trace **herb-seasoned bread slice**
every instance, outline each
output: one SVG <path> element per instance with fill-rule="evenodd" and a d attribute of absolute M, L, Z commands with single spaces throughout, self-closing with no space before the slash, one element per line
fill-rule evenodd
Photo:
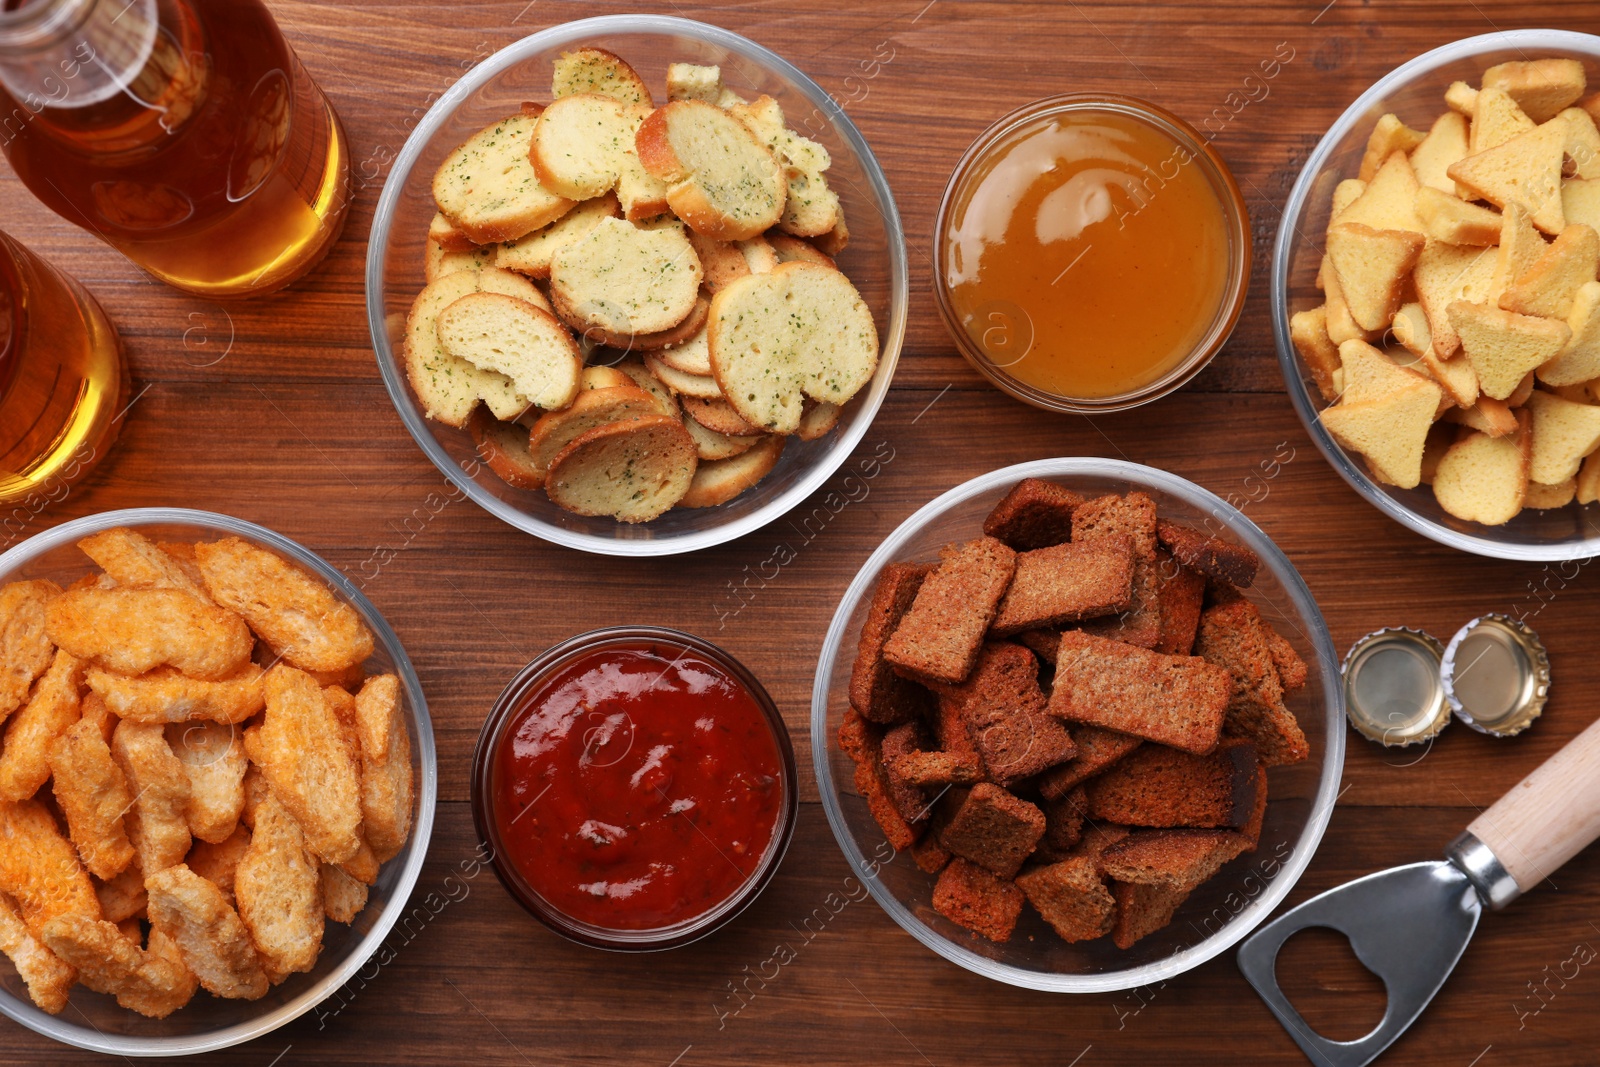
<path fill-rule="evenodd" d="M 498 246 L 481 246 L 471 245 L 465 251 L 449 251 L 430 238 L 426 245 L 424 265 L 424 282 L 431 283 L 446 275 L 460 271 L 477 271 L 496 264 Z"/>
<path fill-rule="evenodd" d="M 670 205 L 667 199 L 667 185 L 645 169 L 637 154 L 637 130 L 654 110 L 649 105 L 637 104 L 627 108 L 628 131 L 626 149 L 620 161 L 616 189 L 625 217 L 634 221 L 642 221 L 670 212 Z"/>
<path fill-rule="evenodd" d="M 834 260 L 809 241 L 780 231 L 768 231 L 765 237 L 772 248 L 779 263 L 802 260 L 829 267 L 836 267 Z"/>
<path fill-rule="evenodd" d="M 683 421 L 695 442 L 698 454 L 703 463 L 697 474 L 705 470 L 704 463 L 729 459 L 747 452 L 758 443 L 772 435 L 751 435 L 737 436 L 720 434 L 703 426 L 691 417 L 685 417 Z"/>
<path fill-rule="evenodd" d="M 761 429 L 746 422 L 725 399 L 710 399 L 685 396 L 681 401 L 685 413 L 705 426 L 718 432 L 732 436 L 746 436 L 762 433 Z"/>
<path fill-rule="evenodd" d="M 529 427 L 521 421 L 506 422 L 498 420 L 485 410 L 480 408 L 474 412 L 468 425 L 480 458 L 504 481 L 515 488 L 533 490 L 543 485 L 543 471 L 535 468 L 529 447 Z"/>
<path fill-rule="evenodd" d="M 578 93 L 594 93 L 608 96 L 627 104 L 653 105 L 653 100 L 647 84 L 630 65 L 613 53 L 597 47 L 584 47 L 571 52 L 563 52 L 553 65 L 552 96 L 558 98 Z"/>
<path fill-rule="evenodd" d="M 657 357 L 655 351 L 645 354 L 645 364 L 660 381 L 681 396 L 710 399 L 717 399 L 723 396 L 715 377 L 685 372 L 675 369 Z"/>
<path fill-rule="evenodd" d="M 739 244 L 708 237 L 689 228 L 687 235 L 702 264 L 705 286 L 713 295 L 739 278 L 747 276 L 753 272 Z"/>
<path fill-rule="evenodd" d="M 561 318 L 582 333 L 596 329 L 611 338 L 624 338 L 668 330 L 682 323 L 695 308 L 702 274 L 701 265 L 680 224 L 646 229 L 622 219 L 602 218 L 585 236 L 558 249 L 551 261 L 550 288 L 552 302 Z"/>
<path fill-rule="evenodd" d="M 495 268 L 449 274 L 428 285 L 414 301 L 406 323 L 405 357 L 408 379 L 427 417 L 458 428 L 464 426 L 480 399 L 487 403 L 498 419 L 514 419 L 528 407 L 528 400 L 520 396 L 507 376 L 479 368 L 448 353 L 439 342 L 437 316 L 446 307 L 467 294 L 477 292 L 501 293 L 549 310 L 544 298 L 527 278 Z"/>
<path fill-rule="evenodd" d="M 609 423 L 581 434 L 555 456 L 547 472 L 546 489 L 553 502 L 581 515 L 610 516 L 627 523 L 646 522 L 659 516 L 682 499 L 690 487 L 698 462 L 694 442 L 680 421 L 667 416 L 651 414 L 630 421 Z"/>
<path fill-rule="evenodd" d="M 530 159 L 543 185 L 559 195 L 578 201 L 596 198 L 613 190 L 629 153 L 636 125 L 627 106 L 609 96 L 585 92 L 559 97 L 547 107 L 539 117 L 532 134 Z"/>
<path fill-rule="evenodd" d="M 639 159 L 648 172 L 668 185 L 667 198 L 674 213 L 696 231 L 723 240 L 740 240 L 754 236 L 778 223 L 784 212 L 787 187 L 782 168 L 768 147 L 740 120 L 717 106 L 699 100 L 678 100 L 655 111 L 640 126 L 636 140 Z"/>
<path fill-rule="evenodd" d="M 745 260 L 751 274 L 767 274 L 781 262 L 775 249 L 763 234 L 756 237 L 737 242 L 735 246 Z"/>
<path fill-rule="evenodd" d="M 798 236 L 816 236 L 830 232 L 842 217 L 839 198 L 828 186 L 823 173 L 831 166 L 831 157 L 822 145 L 798 135 L 787 127 L 780 105 L 770 96 L 763 95 L 748 104 L 737 104 L 728 109 L 749 127 L 774 155 L 782 167 L 787 184 L 787 194 L 779 229 Z"/>
<path fill-rule="evenodd" d="M 661 413 L 653 397 L 630 383 L 619 386 L 598 388 L 581 392 L 573 403 L 563 410 L 547 412 L 534 422 L 529 435 L 528 449 L 533 470 L 543 474 L 558 453 L 579 436 L 592 429 L 613 423 L 627 421 Z"/>
<path fill-rule="evenodd" d="M 753 440 L 752 446 L 736 456 L 699 464 L 689 489 L 677 506 L 692 508 L 711 507 L 726 503 L 760 481 L 776 466 L 785 444 L 785 438 L 773 435 L 761 435 Z"/>
<path fill-rule="evenodd" d="M 715 65 L 706 66 L 680 62 L 669 63 L 666 80 L 668 100 L 697 100 L 713 104 L 718 104 L 724 91 L 720 67 Z"/>
<path fill-rule="evenodd" d="M 551 260 L 559 249 L 585 236 L 603 218 L 620 217 L 621 211 L 616 197 L 608 195 L 582 202 L 557 221 L 517 240 L 496 246 L 493 265 L 540 279 L 549 278 Z"/>
<path fill-rule="evenodd" d="M 709 341 L 707 329 L 702 329 L 689 339 L 679 344 L 658 349 L 652 353 L 655 359 L 676 371 L 686 374 L 708 376 L 712 375 L 709 353 Z"/>
<path fill-rule="evenodd" d="M 517 394 L 533 405 L 548 410 L 566 407 L 578 393 L 582 364 L 579 350 L 569 331 L 549 312 L 519 298 L 491 293 L 471 293 L 460 297 L 438 313 L 437 328 L 441 345 L 450 355 L 465 360 L 481 370 L 498 372 L 510 379 Z"/>
<path fill-rule="evenodd" d="M 429 225 L 428 240 L 443 250 L 456 252 L 473 250 L 476 246 L 467 235 L 455 227 L 442 212 L 436 212 Z"/>
<path fill-rule="evenodd" d="M 800 423 L 795 435 L 802 441 L 810 441 L 819 439 L 833 430 L 837 425 L 842 415 L 842 406 L 830 403 L 813 401 L 808 398 L 805 403 Z"/>
<path fill-rule="evenodd" d="M 448 155 L 434 175 L 432 190 L 436 204 L 453 226 L 477 245 L 517 239 L 554 221 L 573 207 L 573 202 L 542 186 L 528 155 L 536 119 L 519 113 L 501 120 L 474 134 Z"/>
<path fill-rule="evenodd" d="M 847 277 L 840 272 L 805 262 L 790 262 L 765 274 L 739 279 L 714 297 L 710 325 L 710 357 L 715 378 L 729 402 L 746 422 L 779 433 L 794 433 L 799 426 L 803 397 L 842 405 L 871 380 L 878 363 L 878 340 L 871 312 Z"/>

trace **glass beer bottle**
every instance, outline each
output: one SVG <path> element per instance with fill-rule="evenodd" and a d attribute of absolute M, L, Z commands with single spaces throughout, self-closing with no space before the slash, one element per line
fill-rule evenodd
<path fill-rule="evenodd" d="M 128 375 L 118 336 L 95 301 L 79 285 L 0 232 L 0 506 L 0 548 L 4 548 L 43 507 L 63 497 L 69 485 L 102 458 L 115 439 L 128 398 Z"/>
<path fill-rule="evenodd" d="M 283 38 L 262 0 L 0 0 L 0 147 L 23 183 L 53 211 L 100 236 L 160 280 L 186 291 L 218 299 L 269 293 L 295 280 L 320 261 L 340 234 L 349 193 L 347 144 L 337 116 Z"/>

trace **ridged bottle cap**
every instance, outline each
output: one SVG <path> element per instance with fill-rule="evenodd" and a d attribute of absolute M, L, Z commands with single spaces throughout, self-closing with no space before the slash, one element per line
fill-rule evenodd
<path fill-rule="evenodd" d="M 1528 728 L 1541 713 L 1546 702 L 1551 678 L 1547 651 L 1536 634 L 1522 622 L 1503 614 L 1489 614 L 1468 622 L 1450 641 L 1441 660 L 1440 678 L 1448 706 L 1463 723 L 1480 732 L 1499 737 L 1513 736 Z"/>
<path fill-rule="evenodd" d="M 1450 721 L 1450 710 L 1441 680 L 1440 666 L 1444 648 L 1437 639 L 1424 632 L 1407 628 L 1385 628 L 1357 640 L 1346 655 L 1343 670 L 1347 717 L 1359 734 L 1390 747 L 1404 747 L 1433 739 Z"/>

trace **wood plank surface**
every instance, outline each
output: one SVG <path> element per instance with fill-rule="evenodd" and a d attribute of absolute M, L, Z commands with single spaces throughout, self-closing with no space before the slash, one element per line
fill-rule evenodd
<path fill-rule="evenodd" d="M 1455 726 L 1428 750 L 1387 751 L 1351 735 L 1341 798 L 1321 847 L 1290 902 L 1385 866 L 1433 857 L 1474 815 L 1594 718 L 1600 609 L 1592 569 L 1485 560 L 1444 549 L 1386 520 L 1339 480 L 1315 450 L 1284 396 L 1267 317 L 1267 266 L 1283 198 L 1326 126 L 1373 80 L 1422 51 L 1470 35 L 1522 26 L 1593 29 L 1600 3 L 1481 5 L 1450 0 L 1260 0 L 1251 4 L 969 2 L 640 4 L 726 26 L 784 54 L 845 102 L 887 171 L 905 223 L 912 266 L 911 324 L 893 390 L 858 452 L 893 451 L 869 492 L 807 538 L 783 520 L 727 546 L 687 557 L 634 561 L 579 555 L 521 535 L 465 501 L 431 505 L 448 487 L 407 435 L 380 385 L 367 334 L 362 279 L 366 237 L 386 167 L 422 110 L 469 65 L 527 34 L 572 18 L 631 10 L 617 3 L 270 0 L 286 34 L 345 120 L 362 186 L 343 238 L 320 269 L 283 295 L 223 306 L 169 291 L 43 208 L 0 163 L 0 226 L 84 281 L 127 339 L 137 395 L 115 453 L 25 532 L 118 506 L 175 505 L 222 511 L 281 530 L 354 576 L 404 640 L 425 685 L 439 747 L 440 813 L 417 896 L 437 888 L 474 850 L 467 771 L 481 718 L 511 673 L 548 645 L 583 629 L 632 621 L 679 627 L 720 642 L 761 676 L 783 710 L 801 760 L 802 810 L 794 845 L 767 894 L 723 933 L 672 954 L 625 957 L 570 946 L 526 917 L 486 872 L 398 949 L 393 961 L 331 1008 L 206 1063 L 743 1064 L 1298 1064 L 1306 1061 L 1225 955 L 1159 988 L 1073 998 L 1014 989 L 969 974 L 927 952 L 868 899 L 851 903 L 809 937 L 798 925 L 851 874 L 818 805 L 809 752 L 809 695 L 823 633 L 844 588 L 875 545 L 915 508 L 956 483 L 1004 464 L 1050 456 L 1107 455 L 1162 467 L 1237 499 L 1298 566 L 1326 615 L 1337 649 L 1379 626 L 1416 625 L 1442 637 L 1484 611 L 1527 611 L 1551 650 L 1556 687 L 1543 718 L 1525 737 L 1500 742 Z M 1249 199 L 1256 253 L 1250 301 L 1230 344 L 1194 384 L 1150 409 L 1089 419 L 1038 413 L 992 390 L 955 355 L 932 302 L 928 256 L 933 217 L 951 166 L 972 137 L 1003 112 L 1041 95 L 1094 88 L 1144 96 L 1199 124 L 1282 42 L 1295 50 L 1266 95 L 1235 116 L 1215 139 Z M 1566 961 L 1600 939 L 1600 853 L 1590 852 L 1506 913 L 1488 916 L 1444 992 L 1382 1062 L 1490 1067 L 1594 1064 L 1600 1047 L 1600 975 Z M 1326 947 L 1293 956 L 1293 990 L 1317 1001 L 1317 1020 L 1376 1020 L 1359 970 Z M 5 1023 L 0 1063 L 82 1063 L 91 1058 Z M 786 542 L 797 557 L 734 612 L 728 586 Z M 775 977 L 742 986 L 783 943 L 796 955 Z M 1281 448 L 1293 456 L 1270 481 L 1245 480 Z M 894 58 L 863 81 L 860 64 L 883 41 Z"/>

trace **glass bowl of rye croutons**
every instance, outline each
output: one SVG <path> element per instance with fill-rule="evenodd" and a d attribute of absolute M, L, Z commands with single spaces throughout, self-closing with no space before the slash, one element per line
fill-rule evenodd
<path fill-rule="evenodd" d="M 861 133 L 826 91 L 780 56 L 734 33 L 688 19 L 627 14 L 554 25 L 504 48 L 472 68 L 425 113 L 396 156 L 377 208 L 368 252 L 366 289 L 370 330 L 386 388 L 403 422 L 426 455 L 460 490 L 503 521 L 556 544 L 608 555 L 658 555 L 698 550 L 741 536 L 780 516 L 820 486 L 859 443 L 889 387 L 905 330 L 908 282 L 904 237 L 888 183 Z"/>
<path fill-rule="evenodd" d="M 1345 752 L 1340 671 L 1323 617 L 1292 564 L 1254 524 L 1215 495 L 1175 475 L 1128 462 L 1066 457 L 1016 465 L 968 481 L 922 507 L 883 542 L 850 584 L 826 636 L 812 699 L 812 744 L 819 789 L 831 825 L 854 870 L 892 919 L 935 952 L 976 973 L 1019 986 L 1061 992 L 1109 991 L 1156 983 L 1203 963 L 1243 939 L 1285 897 L 1309 862 L 1332 812 Z"/>
<path fill-rule="evenodd" d="M 273 531 L 223 515 L 177 508 L 139 508 L 82 517 L 32 537 L 0 556 L 0 949 L 0 1014 L 58 1041 L 102 1053 L 135 1056 L 192 1054 L 248 1042 L 312 1010 L 327 1027 L 395 952 L 385 941 L 404 913 L 427 851 L 436 798 L 436 760 L 428 712 L 416 673 L 393 630 L 348 579 L 310 551 Z"/>
<path fill-rule="evenodd" d="M 1276 342 L 1288 390 L 1307 431 L 1342 478 L 1384 513 L 1440 544 L 1499 559 L 1562 560 L 1593 556 L 1600 546 L 1592 508 L 1600 493 L 1600 37 L 1563 30 L 1517 30 L 1472 37 L 1425 53 L 1388 73 L 1349 106 L 1313 151 L 1290 194 L 1276 240 L 1272 279 Z"/>

